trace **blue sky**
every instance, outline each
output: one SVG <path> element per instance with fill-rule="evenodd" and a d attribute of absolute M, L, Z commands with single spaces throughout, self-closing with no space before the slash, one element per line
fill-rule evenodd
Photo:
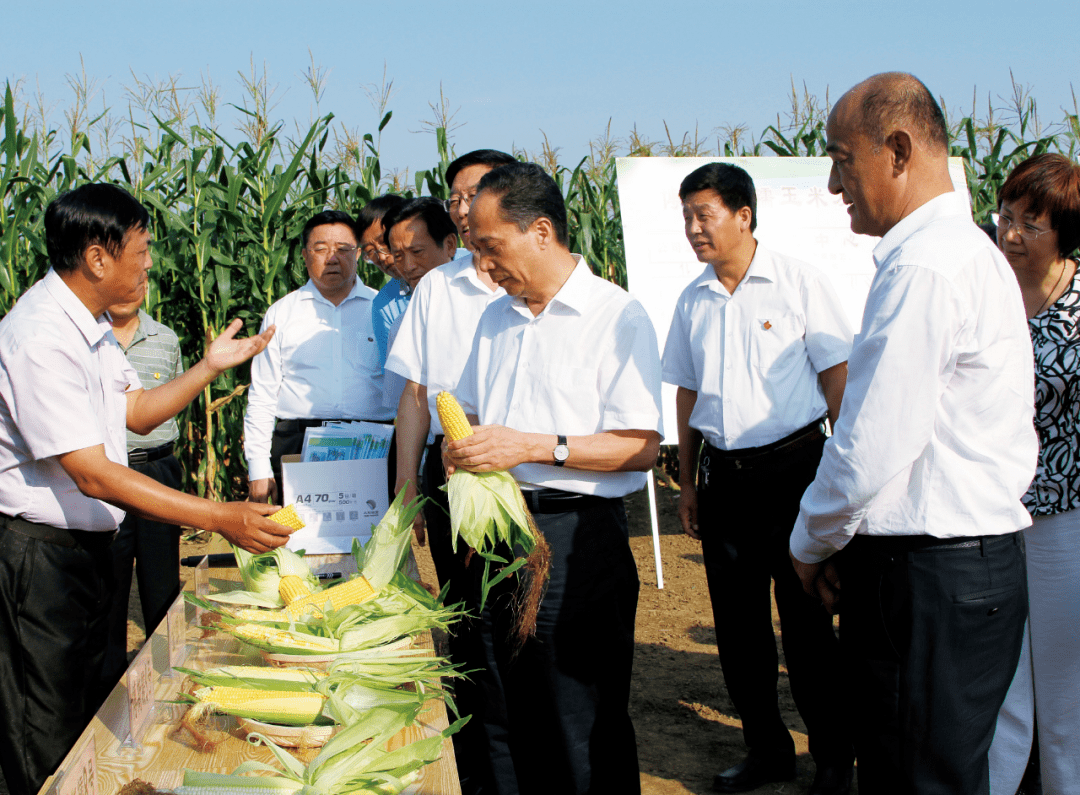
<path fill-rule="evenodd" d="M 70 95 L 65 76 L 80 71 L 80 56 L 114 114 L 121 115 L 131 72 L 156 80 L 179 74 L 181 85 L 195 86 L 206 73 L 221 87 L 224 101 L 242 102 L 237 71 L 249 71 L 251 58 L 277 88 L 277 117 L 306 122 L 317 109 L 302 77 L 312 58 L 329 73 L 321 108 L 349 127 L 374 132 L 378 119 L 361 86 L 381 81 L 384 63 L 395 92 L 389 104 L 395 115 L 382 137 L 385 168 L 426 168 L 435 161 L 434 137 L 419 131 L 442 87 L 459 124 L 452 141 L 459 154 L 478 147 L 540 149 L 544 133 L 567 165 L 588 152 L 588 141 L 602 134 L 610 117 L 612 134 L 624 139 L 634 125 L 646 138 L 662 139 L 665 120 L 676 137 L 697 127 L 704 136 L 723 124 L 746 124 L 755 135 L 789 107 L 791 81 L 824 99 L 827 89 L 833 100 L 863 76 L 897 68 L 918 74 L 952 111 L 970 111 L 974 89 L 983 114 L 989 97 L 999 107 L 1011 92 L 1009 71 L 1032 89 L 1045 121 L 1058 121 L 1073 103 L 1070 82 L 1080 92 L 1080 56 L 1057 31 L 1080 31 L 1080 2 L 1048 2 L 1034 7 L 1012 2 L 913 2 L 904 7 L 864 2 L 775 3 L 679 2 L 570 2 L 524 3 L 342 2 L 304 3 L 177 0 L 171 3 L 111 2 L 107 5 L 64 0 L 9 3 L 2 11 L 5 34 L 0 56 L 0 79 L 24 79 L 24 97 L 39 84 L 59 125 Z M 239 137 L 226 118 L 220 130 L 234 140 Z"/>

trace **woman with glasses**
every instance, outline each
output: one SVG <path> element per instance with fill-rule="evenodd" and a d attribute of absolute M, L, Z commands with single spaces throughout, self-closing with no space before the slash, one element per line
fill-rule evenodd
<path fill-rule="evenodd" d="M 1036 423 L 1041 449 L 1036 476 L 1023 500 L 1034 522 L 1025 532 L 1029 597 L 1028 633 L 1016 676 L 1001 711 L 990 752 L 992 793 L 1016 793 L 1032 747 L 1033 728 L 1036 724 L 1039 759 L 1045 795 L 1080 792 L 1080 498 L 1080 328 L 1080 286 L 1074 254 L 1080 241 L 1080 166 L 1060 154 L 1042 154 L 1022 162 L 1008 177 L 999 196 L 999 212 L 995 217 L 998 244 L 1016 274 L 1027 311 L 1035 359 Z"/>

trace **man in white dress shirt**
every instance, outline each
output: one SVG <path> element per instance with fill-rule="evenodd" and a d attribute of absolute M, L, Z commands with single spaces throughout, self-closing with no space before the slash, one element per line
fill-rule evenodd
<path fill-rule="evenodd" d="M 84 729 L 102 700 L 101 685 L 113 575 L 109 546 L 126 511 L 161 522 L 198 527 L 219 534 L 250 551 L 262 552 L 285 543 L 289 530 L 265 518 L 275 507 L 238 503 L 216 503 L 176 491 L 128 467 L 126 429 L 145 435 L 181 410 L 221 372 L 246 360 L 266 345 L 274 328 L 246 340 L 234 340 L 242 322 L 235 320 L 209 347 L 205 358 L 167 384 L 145 391 L 111 332 L 106 307 L 143 298 L 151 261 L 148 212 L 129 194 L 113 184 L 88 184 L 55 198 L 45 211 L 45 230 L 51 270 L 20 298 L 0 324 L 0 650 L 0 765 L 11 793 L 36 793 Z"/>
<path fill-rule="evenodd" d="M 813 479 L 825 440 L 824 419 L 836 420 L 843 393 L 852 336 L 841 305 L 824 275 L 806 263 L 764 248 L 756 240 L 756 194 L 752 178 L 739 166 L 712 162 L 688 174 L 679 188 L 687 239 L 706 268 L 680 295 L 665 346 L 663 378 L 676 385 L 681 485 L 679 515 L 685 533 L 700 540 L 714 616 L 718 649 L 727 689 L 741 719 L 748 755 L 743 762 L 715 776 L 714 790 L 740 793 L 795 776 L 795 745 L 778 710 L 778 666 L 770 599 L 773 581 L 792 693 L 806 726 L 816 771 L 810 795 L 841 795 L 850 789 L 853 757 L 839 651 L 831 616 L 817 599 L 805 593 L 787 555 L 791 528 L 803 493 Z"/>
<path fill-rule="evenodd" d="M 510 746 L 516 777 L 505 790 L 532 793 L 638 792 L 640 787 L 633 727 L 628 714 L 638 579 L 629 545 L 623 497 L 643 487 L 661 440 L 659 359 L 655 331 L 642 306 L 619 287 L 593 275 L 587 263 L 569 251 L 565 204 L 556 183 L 536 164 L 517 163 L 496 168 L 483 177 L 469 212 L 470 239 L 480 266 L 508 295 L 493 302 L 482 315 L 458 389 L 459 399 L 476 428 L 473 436 L 447 444 L 449 464 L 476 471 L 510 470 L 521 486 L 536 522 L 551 549 L 551 574 L 538 616 L 536 634 L 517 651 L 509 632 L 515 618 L 508 579 L 490 596 L 482 627 L 493 646 L 507 711 Z"/>
<path fill-rule="evenodd" d="M 467 609 L 478 609 L 465 582 L 464 546 L 455 554 L 451 545 L 447 495 L 440 487 L 446 482 L 440 454 L 443 434 L 435 402 L 439 391 L 457 392 L 457 384 L 468 357 L 478 321 L 487 306 L 504 293 L 469 254 L 429 271 L 419 282 L 403 318 L 386 369 L 407 380 L 397 408 L 397 490 L 406 488 L 406 501 L 412 498 L 420 488 L 429 501 L 417 519 L 418 537 L 427 541 L 441 586 L 450 585 L 447 603 L 465 602 Z M 455 737 L 455 755 L 464 793 L 484 791 L 484 782 L 490 779 L 492 761 L 483 734 L 486 716 L 479 713 L 478 690 L 489 675 L 482 644 L 469 618 L 461 621 L 450 639 L 450 659 L 475 673 L 455 686 L 455 702 L 461 711 L 474 717 Z M 497 166 L 515 162 L 511 155 L 493 150 L 480 150 L 462 156 L 448 165 L 446 177 L 451 186 L 448 210 L 462 241 L 469 247 L 468 210 L 482 176 Z"/>
<path fill-rule="evenodd" d="M 831 606 L 841 605 L 841 645 L 852 666 L 860 792 L 980 795 L 989 792 L 987 749 L 1020 652 L 1027 597 L 1024 562 L 1018 531 L 1031 523 L 1020 499 L 1036 471 L 1037 439 L 1033 425 L 1033 363 L 1026 318 L 1016 280 L 1006 260 L 971 219 L 962 194 L 954 192 L 947 166 L 948 136 L 943 114 L 926 87 L 910 74 L 890 73 L 871 77 L 842 96 L 827 121 L 827 150 L 833 162 L 829 186 L 848 206 L 854 233 L 883 236 L 873 253 L 877 268 L 849 362 L 849 376 L 841 413 L 812 486 L 806 491 L 791 539 L 791 557 L 805 587 Z"/>
<path fill-rule="evenodd" d="M 302 232 L 302 253 L 310 281 L 271 305 L 263 319 L 263 328 L 276 324 L 279 331 L 265 351 L 253 359 L 244 428 L 250 499 L 259 502 L 276 500 L 281 477 L 280 456 L 301 452 L 305 430 L 329 420 L 364 420 L 384 422 L 392 419 L 394 411 L 383 406 L 383 378 L 372 322 L 372 302 L 376 292 L 357 279 L 358 241 L 353 217 L 339 211 L 324 211 L 310 218 Z"/>

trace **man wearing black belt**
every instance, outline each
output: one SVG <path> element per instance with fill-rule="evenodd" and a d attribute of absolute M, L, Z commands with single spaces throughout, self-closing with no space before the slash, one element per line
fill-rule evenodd
<path fill-rule="evenodd" d="M 847 92 L 829 113 L 826 150 L 834 162 L 828 187 L 847 204 L 853 233 L 882 236 L 874 251 L 876 271 L 865 306 L 860 334 L 852 352 L 844 405 L 791 535 L 791 557 L 806 589 L 830 605 L 841 599 L 841 643 L 851 664 L 859 791 L 876 795 L 985 795 L 990 792 L 988 752 L 998 713 L 1018 664 L 1027 609 L 1025 562 L 1018 531 L 1031 523 L 1021 500 L 1035 472 L 1039 448 L 1033 422 L 1034 377 L 1031 344 L 1022 298 L 1009 262 L 973 222 L 965 195 L 955 192 L 948 168 L 949 136 L 944 115 L 927 87 L 910 74 L 889 73 L 872 77 Z"/>
<path fill-rule="evenodd" d="M 125 428 L 144 435 L 176 414 L 218 376 L 264 348 L 274 329 L 249 339 L 235 340 L 242 321 L 236 320 L 208 346 L 205 357 L 177 379 L 152 390 L 144 390 L 112 334 L 104 311 L 115 304 L 142 300 L 151 263 L 148 212 L 129 194 L 113 184 L 88 184 L 54 198 L 46 210 L 44 223 L 51 270 L 22 296 L 0 324 L 0 650 L 0 762 L 7 785 L 12 793 L 36 793 L 86 726 L 103 698 L 102 677 L 113 576 L 109 545 L 126 510 L 160 521 L 211 530 L 251 552 L 262 552 L 285 543 L 290 530 L 266 518 L 275 506 L 214 502 L 174 491 L 127 467 Z"/>
<path fill-rule="evenodd" d="M 457 392 L 457 383 L 469 354 L 478 321 L 488 305 L 504 294 L 477 265 L 472 253 L 429 270 L 419 282 L 403 318 L 386 369 L 407 380 L 397 408 L 397 489 L 406 488 L 406 501 L 421 489 L 428 501 L 417 518 L 416 531 L 421 543 L 427 542 L 441 587 L 449 585 L 447 603 L 464 602 L 471 612 L 478 613 L 479 602 L 472 603 L 463 560 L 469 551 L 460 547 L 455 555 L 451 542 L 449 513 L 441 455 L 442 430 L 435 401 L 439 391 Z M 455 702 L 461 711 L 474 717 L 454 738 L 455 756 L 464 794 L 490 791 L 493 766 L 498 766 L 507 753 L 489 756 L 484 724 L 491 716 L 481 714 L 478 693 L 491 675 L 473 619 L 465 617 L 449 640 L 451 659 L 473 674 L 455 684 Z M 481 150 L 465 154 L 448 165 L 446 178 L 451 187 L 448 211 L 462 241 L 469 247 L 468 210 L 481 177 L 496 166 L 516 162 L 512 155 L 492 150 Z"/>
<path fill-rule="evenodd" d="M 810 794 L 827 795 L 849 791 L 853 761 L 837 642 L 829 613 L 803 590 L 787 556 L 789 535 L 803 492 L 814 476 L 825 438 L 824 417 L 835 421 L 843 393 L 851 335 L 840 304 L 824 275 L 805 263 L 766 249 L 755 241 L 756 195 L 750 175 L 734 165 L 715 163 L 700 167 L 685 178 L 679 190 L 687 238 L 705 269 L 679 297 L 664 351 L 663 379 L 676 385 L 681 494 L 678 514 L 685 533 L 701 540 L 721 664 L 728 692 L 742 721 L 748 753 L 743 762 L 715 776 L 714 788 L 721 792 L 741 792 L 795 776 L 795 746 L 777 708 L 778 663 L 771 617 L 770 585 L 773 581 L 792 693 L 805 724 L 817 770 Z"/>
<path fill-rule="evenodd" d="M 114 564 L 115 587 L 109 622 L 109 638 L 105 664 L 105 683 L 110 686 L 119 680 L 127 666 L 127 621 L 129 596 L 134 562 L 137 575 L 140 602 L 147 635 L 162 621 L 179 592 L 179 527 L 129 513 L 121 523 L 110 549 Z M 178 337 L 172 330 L 155 320 L 142 309 L 141 301 L 112 305 L 108 312 L 114 335 L 145 390 L 150 390 L 172 381 L 184 372 Z M 181 489 L 181 467 L 173 452 L 179 432 L 175 419 L 170 419 L 147 435 L 127 431 L 128 466 L 172 489 Z"/>
<path fill-rule="evenodd" d="M 475 471 L 510 470 L 524 490 L 535 520 L 551 549 L 551 574 L 537 620 L 537 633 L 518 650 L 509 630 L 516 616 L 506 587 L 492 594 L 481 627 L 493 649 L 505 701 L 515 778 L 500 782 L 500 791 L 532 793 L 640 792 L 634 731 L 628 712 L 638 580 L 630 545 L 622 497 L 643 487 L 661 440 L 659 359 L 654 329 L 643 308 L 622 289 L 594 275 L 583 258 L 569 252 L 565 204 L 556 183 L 536 164 L 514 163 L 484 174 L 469 212 L 470 237 L 481 269 L 509 294 L 491 302 L 481 318 L 458 388 L 460 402 L 473 423 L 484 422 L 469 438 L 448 443 L 450 464 Z"/>
<path fill-rule="evenodd" d="M 392 420 L 394 411 L 383 406 L 383 375 L 372 322 L 372 305 L 377 292 L 357 279 L 359 240 L 354 219 L 342 211 L 324 211 L 310 218 L 301 232 L 302 254 L 309 277 L 308 283 L 272 304 L 264 317 L 263 326 L 276 325 L 279 331 L 265 351 L 253 359 L 244 428 L 250 499 L 259 502 L 278 499 L 281 480 L 281 456 L 301 452 L 306 429 L 331 420 L 366 420 L 383 422 Z"/>

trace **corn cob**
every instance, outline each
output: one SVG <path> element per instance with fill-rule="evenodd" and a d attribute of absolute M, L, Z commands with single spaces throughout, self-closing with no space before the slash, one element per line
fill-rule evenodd
<path fill-rule="evenodd" d="M 301 578 L 295 575 L 286 575 L 280 578 L 279 587 L 279 591 L 282 599 L 287 606 L 299 599 L 312 593 L 311 589 L 308 586 Z"/>
<path fill-rule="evenodd" d="M 302 615 L 308 607 L 321 608 L 329 602 L 332 609 L 338 610 L 345 606 L 359 604 L 373 598 L 377 593 L 364 576 L 360 575 L 350 581 L 300 597 L 288 603 L 287 612 L 295 616 Z"/>
<path fill-rule="evenodd" d="M 276 512 L 267 518 L 277 523 L 290 528 L 295 531 L 305 527 L 305 524 L 297 513 L 293 505 L 289 505 Z"/>
<path fill-rule="evenodd" d="M 256 624 L 239 624 L 228 628 L 231 633 L 242 640 L 247 640 L 261 646 L 269 645 L 274 647 L 333 652 L 339 651 L 339 642 L 332 638 L 303 635 Z"/>
<path fill-rule="evenodd" d="M 445 436 L 448 440 L 455 441 L 471 436 L 473 432 L 464 412 L 457 400 L 451 393 L 442 390 L 436 397 L 436 405 Z"/>
<path fill-rule="evenodd" d="M 226 686 L 196 688 L 193 695 L 199 702 L 212 705 L 216 711 L 256 720 L 260 720 L 287 725 L 310 725 L 321 715 L 326 698 L 315 692 L 306 693 L 295 691 L 268 691 Z"/>

